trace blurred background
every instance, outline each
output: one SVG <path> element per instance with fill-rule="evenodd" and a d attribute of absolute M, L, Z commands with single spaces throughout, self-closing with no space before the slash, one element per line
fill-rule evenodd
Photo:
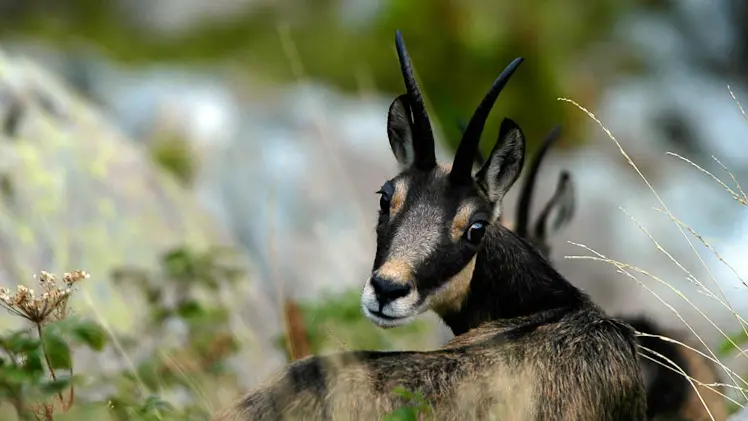
<path fill-rule="evenodd" d="M 555 124 L 563 125 L 563 138 L 541 169 L 534 214 L 550 196 L 561 168 L 569 169 L 577 186 L 577 213 L 571 226 L 554 240 L 553 257 L 562 272 L 612 314 L 647 315 L 669 327 L 685 330 L 679 314 L 714 348 L 742 329 L 735 316 L 748 310 L 748 221 L 744 206 L 714 179 L 667 152 L 676 152 L 724 180 L 745 205 L 744 196 L 722 164 L 740 181 L 748 180 L 748 123 L 736 101 L 748 102 L 748 3 L 738 0 L 489 1 L 485 0 L 275 0 L 0 0 L 0 285 L 33 284 L 33 272 L 83 269 L 91 273 L 72 302 L 75 311 L 100 322 L 112 340 L 103 352 L 75 351 L 74 361 L 89 378 L 77 396 L 83 402 L 114 396 L 135 401 L 155 393 L 176 404 L 187 402 L 208 410 L 225 404 L 281 367 L 290 357 L 285 332 L 298 332 L 313 353 L 352 348 L 429 350 L 452 336 L 430 313 L 411 326 L 383 332 L 361 318 L 358 296 L 373 259 L 378 187 L 397 170 L 386 137 L 386 107 L 404 88 L 394 48 L 395 29 L 403 32 L 438 138 L 439 157 L 450 160 L 459 138 L 458 122 L 468 119 L 494 78 L 517 55 L 527 59 L 500 96 L 485 131 L 481 149 L 490 152 L 503 116 L 514 118 L 527 134 L 530 155 Z M 563 258 L 591 253 L 566 241 L 584 244 L 608 257 L 645 269 L 666 283 L 641 275 L 645 288 L 607 263 Z M 654 193 L 600 126 L 574 105 L 557 98 L 570 98 L 596 115 L 612 133 L 658 195 Z M 216 263 L 218 247 L 232 251 L 230 270 Z M 699 238 L 670 221 L 658 199 Z M 94 373 L 129 374 L 97 383 Z M 2 317 L 2 330 L 22 324 L 17 318 Z M 742 361 L 726 355 L 724 362 L 746 370 Z M 511 221 L 518 188 L 507 199 Z M 637 222 L 670 254 L 662 253 Z M 215 350 L 215 362 L 200 359 Z M 720 257 L 702 245 L 706 240 Z"/>

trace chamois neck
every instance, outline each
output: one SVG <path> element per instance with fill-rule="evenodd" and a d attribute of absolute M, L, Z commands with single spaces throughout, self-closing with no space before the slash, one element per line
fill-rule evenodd
<path fill-rule="evenodd" d="M 576 308 L 589 302 L 588 296 L 568 282 L 531 244 L 503 226 L 497 224 L 492 226 L 486 234 L 484 246 L 478 254 L 468 294 L 459 310 L 444 314 L 442 318 L 456 336 L 487 322 L 531 315 L 559 308 Z"/>

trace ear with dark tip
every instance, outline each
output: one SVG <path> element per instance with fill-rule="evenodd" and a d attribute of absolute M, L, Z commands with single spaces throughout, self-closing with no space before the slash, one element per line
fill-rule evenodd
<path fill-rule="evenodd" d="M 402 170 L 409 168 L 414 163 L 414 151 L 413 122 L 411 118 L 411 109 L 407 93 L 397 97 L 390 106 L 388 111 L 387 126 L 387 132 L 389 141 L 392 151 Z"/>
<path fill-rule="evenodd" d="M 525 149 L 525 140 L 524 135 L 518 125 L 510 119 L 506 118 L 501 122 L 499 137 L 487 160 L 475 176 L 475 180 L 487 195 L 489 200 L 495 205 L 499 203 L 517 179 L 524 163 Z"/>
<path fill-rule="evenodd" d="M 517 203 L 516 216 L 517 219 L 516 232 L 520 237 L 526 238 L 529 233 L 529 222 L 534 189 L 536 184 L 537 176 L 541 165 L 548 151 L 559 137 L 561 130 L 561 126 L 556 126 L 546 137 L 542 143 L 540 148 L 530 164 L 528 173 L 524 180 Z"/>
<path fill-rule="evenodd" d="M 482 154 L 479 148 L 476 150 L 475 159 L 475 163 L 477 166 L 479 168 L 484 165 L 485 161 L 485 159 Z M 461 119 L 459 119 L 457 123 L 460 131 L 460 135 L 463 136 L 466 130 L 467 126 L 465 122 Z"/>
<path fill-rule="evenodd" d="M 551 238 L 557 234 L 569 224 L 573 218 L 575 209 L 575 198 L 574 185 L 571 177 L 568 171 L 564 170 L 560 174 L 555 193 L 548 202 L 538 218 L 535 226 L 534 235 L 536 240 L 545 244 Z"/>

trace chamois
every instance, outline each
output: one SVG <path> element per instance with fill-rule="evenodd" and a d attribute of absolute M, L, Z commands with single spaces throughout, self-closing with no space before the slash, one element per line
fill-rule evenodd
<path fill-rule="evenodd" d="M 435 419 L 568 420 L 645 420 L 646 405 L 643 382 L 637 364 L 633 329 L 607 316 L 589 297 L 566 280 L 529 243 L 496 222 L 501 213 L 501 200 L 516 180 L 524 163 L 525 139 L 519 126 L 508 118 L 501 123 L 498 140 L 485 164 L 472 176 L 472 163 L 484 124 L 497 97 L 523 59 L 515 59 L 494 82 L 470 120 L 451 167 L 436 163 L 430 122 L 399 30 L 396 35 L 396 47 L 407 93 L 396 97 L 388 110 L 387 129 L 390 146 L 402 170 L 381 187 L 376 250 L 372 271 L 362 290 L 362 310 L 369 319 L 383 327 L 402 325 L 428 309 L 436 311 L 458 336 L 441 348 L 430 351 L 354 351 L 299 359 L 212 419 L 227 421 L 290 419 L 319 419 L 374 420 L 407 402 L 392 392 L 397 386 L 420 393 L 431 405 Z M 492 309 L 489 315 L 469 309 Z"/>
<path fill-rule="evenodd" d="M 657 363 L 642 356 L 641 350 L 639 363 L 642 371 L 647 393 L 647 416 L 649 420 L 681 419 L 691 421 L 723 421 L 727 419 L 727 410 L 724 397 L 702 386 L 697 387 L 709 410 L 704 406 L 688 380 L 672 368 L 671 363 L 654 354 L 648 356 L 658 361 Z M 559 128 L 557 127 L 549 134 L 532 162 L 518 199 L 515 215 L 517 222 L 514 228 L 516 233 L 534 244 L 543 255 L 550 259 L 550 238 L 557 234 L 572 220 L 576 203 L 573 182 L 567 170 L 563 170 L 560 174 L 555 192 L 546 204 L 537 219 L 533 230 L 529 229 L 531 203 L 540 165 L 551 144 L 558 138 Z M 649 336 L 641 336 L 636 338 L 639 345 L 654 351 L 681 367 L 687 375 L 705 384 L 714 384 L 719 382 L 716 366 L 712 361 L 679 345 Z M 696 347 L 694 341 L 686 339 L 685 333 L 667 330 L 645 317 L 620 316 L 619 318 L 641 333 L 669 337 Z M 476 156 L 476 161 L 480 166 L 484 160 L 479 151 Z M 551 224 L 548 219 L 551 214 L 556 215 Z M 717 390 L 722 391 L 722 387 L 717 385 Z"/>

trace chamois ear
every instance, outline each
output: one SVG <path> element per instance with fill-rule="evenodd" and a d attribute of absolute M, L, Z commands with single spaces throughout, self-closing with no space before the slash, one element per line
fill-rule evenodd
<path fill-rule="evenodd" d="M 518 178 L 524 163 L 525 149 L 525 137 L 518 125 L 510 119 L 505 118 L 501 125 L 498 140 L 487 159 L 475 176 L 475 180 L 487 195 L 489 199 L 494 205 L 498 205 L 508 191 Z"/>
<path fill-rule="evenodd" d="M 544 243 L 551 237 L 555 236 L 569 224 L 573 218 L 575 207 L 575 197 L 573 181 L 568 171 L 564 170 L 560 174 L 556 189 L 553 195 L 544 208 L 537 220 L 534 234 L 535 238 Z"/>
<path fill-rule="evenodd" d="M 389 107 L 387 123 L 387 130 L 389 141 L 392 151 L 402 170 L 409 168 L 415 161 L 413 127 L 413 121 L 411 117 L 411 108 L 409 103 L 407 93 L 397 97 Z"/>

